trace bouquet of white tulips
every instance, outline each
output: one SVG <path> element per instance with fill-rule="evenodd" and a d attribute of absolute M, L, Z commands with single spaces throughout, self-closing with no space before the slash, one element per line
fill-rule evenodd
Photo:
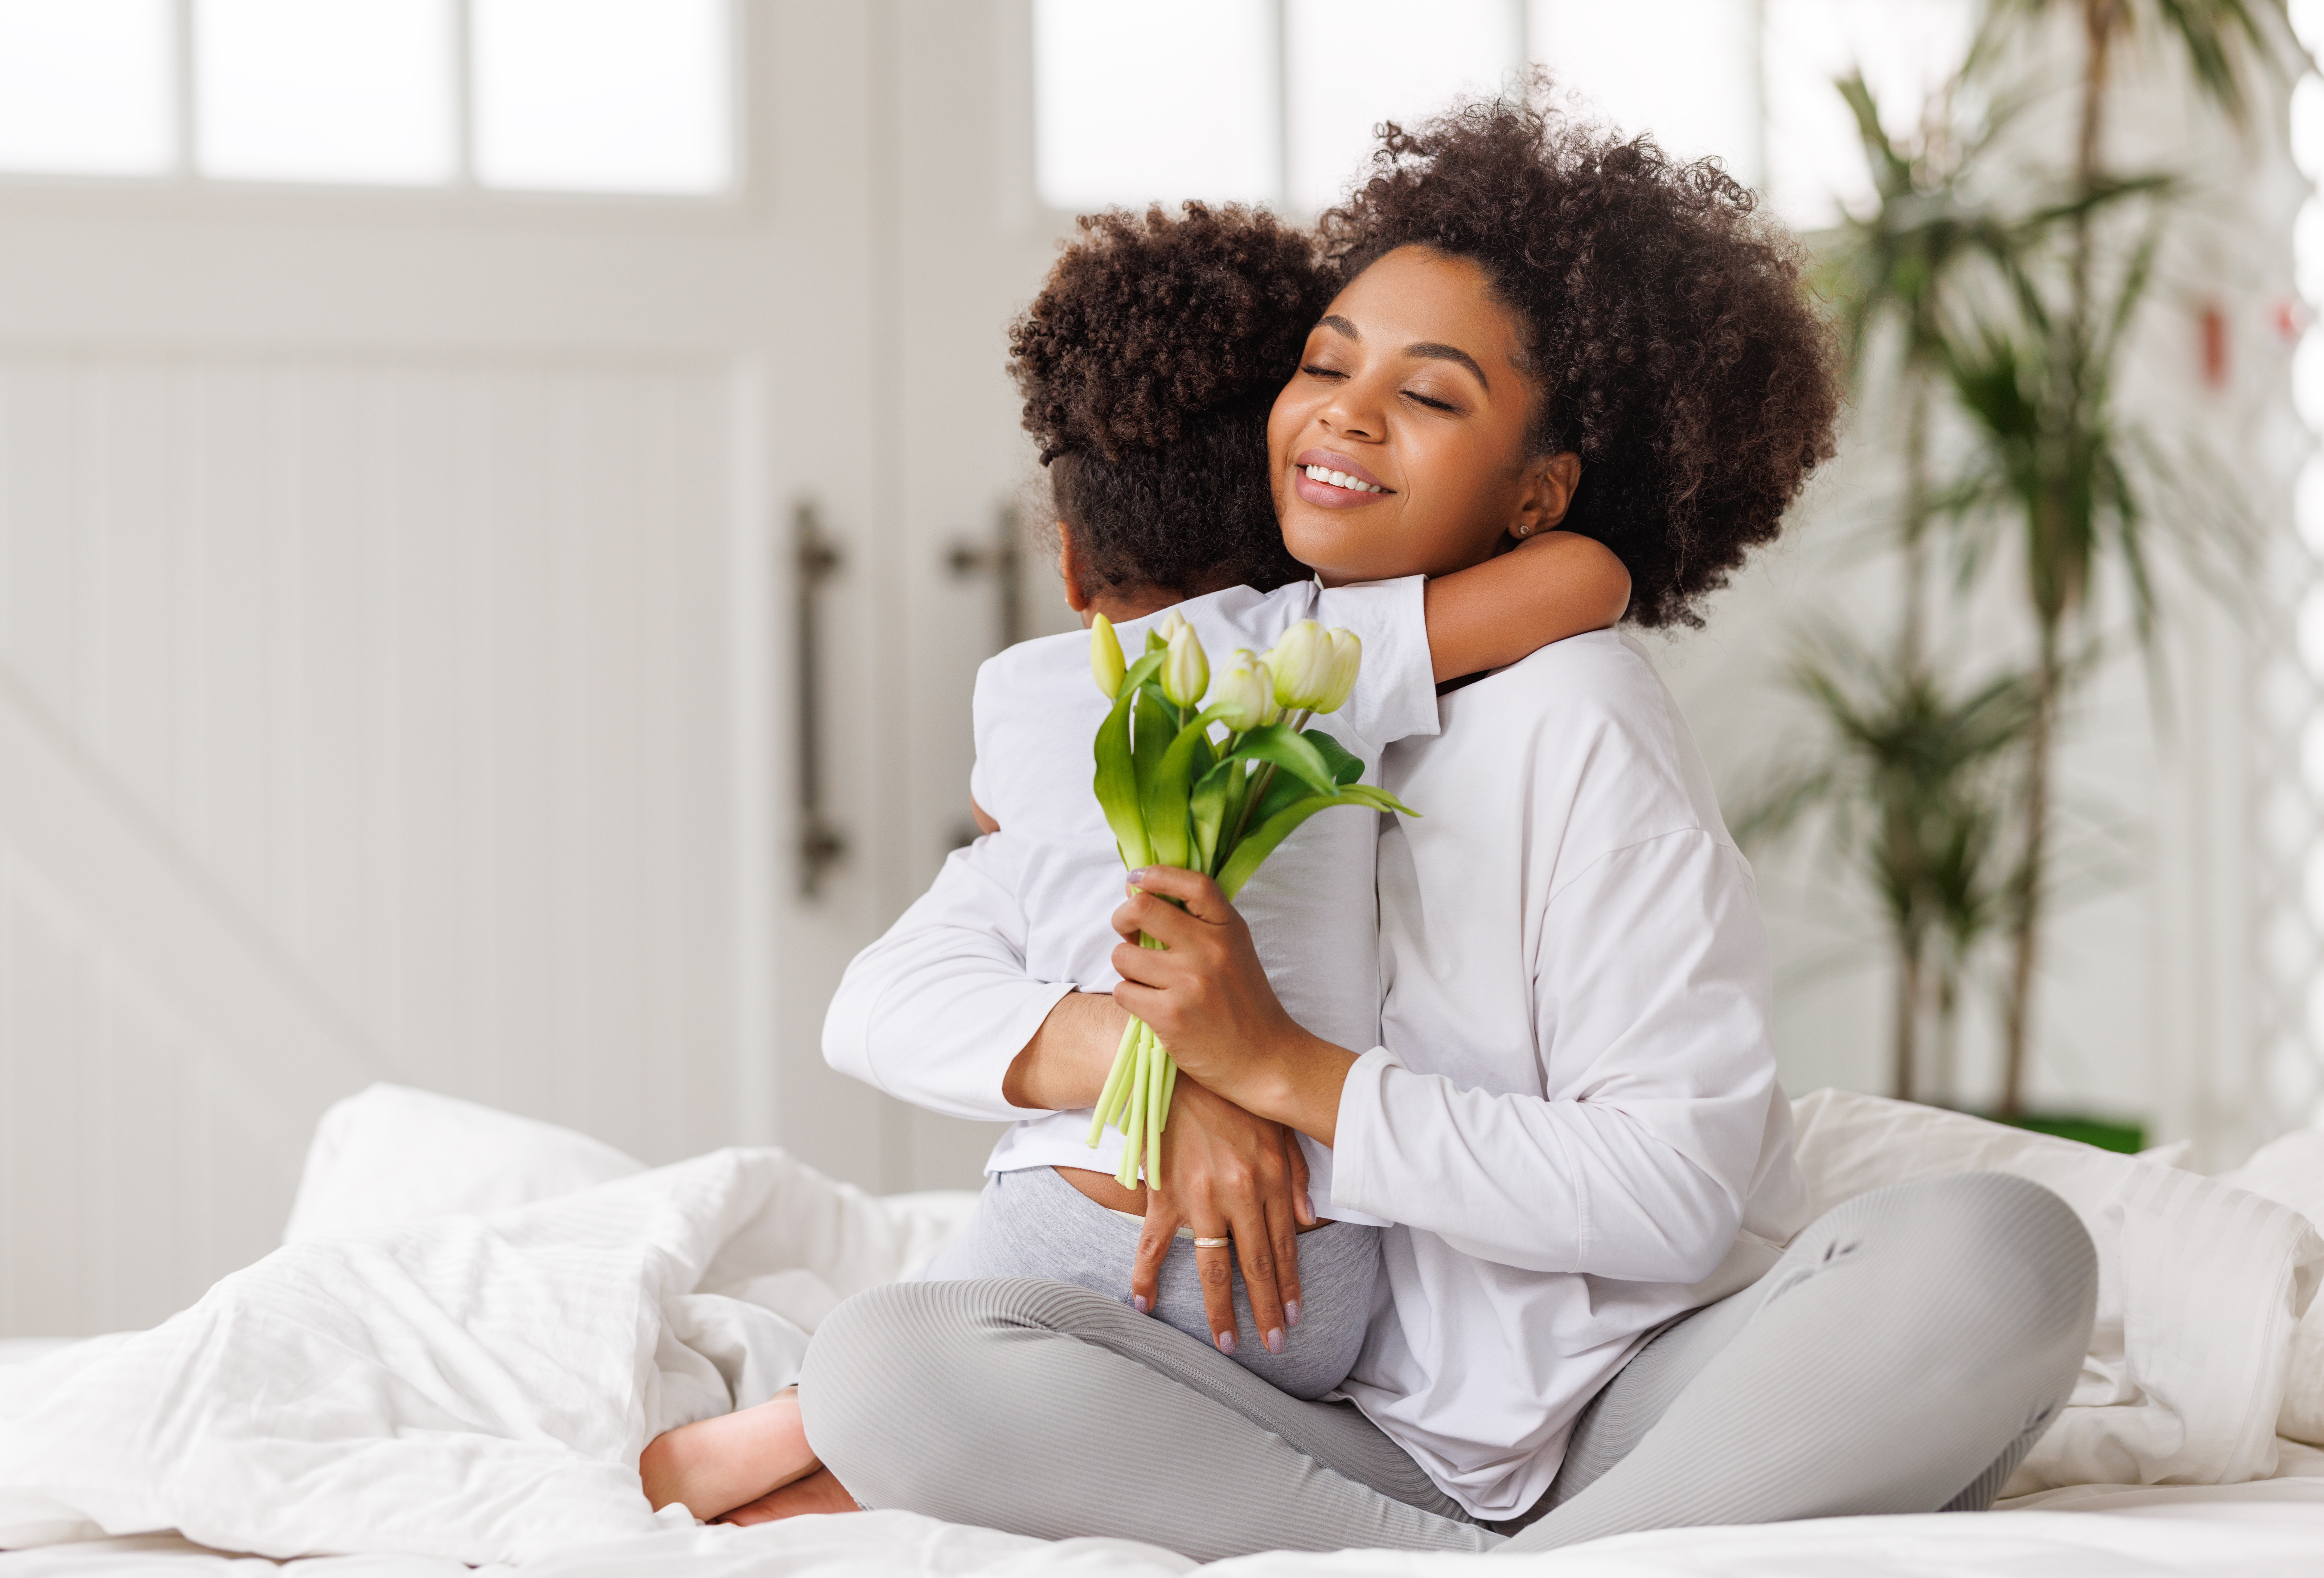
<path fill-rule="evenodd" d="M 1286 631 L 1264 658 L 1241 649 L 1215 677 L 1193 627 L 1175 613 L 1147 637 L 1147 651 L 1129 665 L 1109 620 L 1093 620 L 1090 660 L 1099 688 L 1114 703 L 1095 740 L 1095 791 L 1129 871 L 1157 863 L 1206 872 L 1231 900 L 1283 840 L 1314 813 L 1340 805 L 1410 812 L 1388 791 L 1359 783 L 1362 765 L 1327 734 L 1304 727 L 1312 715 L 1335 711 L 1351 692 L 1360 663 L 1360 642 L 1352 632 L 1303 621 Z M 1160 1184 L 1160 1142 L 1176 1079 L 1176 1066 L 1149 1027 L 1131 1020 L 1096 1107 L 1087 1142 L 1094 1149 L 1110 1123 L 1126 1136 L 1117 1182 L 1129 1188 L 1139 1177 L 1141 1147 L 1148 1183 Z"/>

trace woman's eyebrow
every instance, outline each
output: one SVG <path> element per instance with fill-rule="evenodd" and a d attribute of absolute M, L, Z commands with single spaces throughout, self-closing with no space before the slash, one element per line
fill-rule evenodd
<path fill-rule="evenodd" d="M 1470 354 L 1454 346 L 1434 342 L 1421 342 L 1405 347 L 1405 355 L 1420 358 L 1445 360 L 1456 363 L 1467 368 L 1489 393 L 1490 387 L 1489 378 L 1480 365 Z"/>
<path fill-rule="evenodd" d="M 1406 346 L 1403 354 L 1413 357 L 1452 361 L 1467 368 L 1489 393 L 1490 389 L 1489 379 L 1477 360 L 1468 353 L 1455 346 L 1437 342 L 1420 342 Z M 1340 315 L 1329 314 L 1321 318 L 1317 327 L 1330 329 L 1351 341 L 1361 341 L 1361 333 L 1355 324 Z"/>

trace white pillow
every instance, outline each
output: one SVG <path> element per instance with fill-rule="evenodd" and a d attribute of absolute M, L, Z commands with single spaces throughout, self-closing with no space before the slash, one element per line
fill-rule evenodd
<path fill-rule="evenodd" d="M 2045 1185 L 2080 1214 L 2098 1250 L 2101 1285 L 2090 1352 L 2067 1408 L 2002 1492 L 2009 1497 L 2073 1483 L 2231 1483 L 2270 1475 L 2275 1467 L 2277 1419 L 2285 1397 L 2292 1336 L 2324 1271 L 2324 1240 L 2299 1212 L 2219 1180 L 1937 1109 L 1826 1090 L 1794 1103 L 1798 1152 L 1817 1213 L 1858 1193 L 1921 1177 L 1979 1170 L 2006 1171 Z"/>
<path fill-rule="evenodd" d="M 2290 1132 L 2261 1149 L 2241 1168 L 2222 1176 L 2220 1180 L 2288 1205 L 2324 1231 L 2324 1130 L 2312 1129 Z M 2277 1427 L 2279 1434 L 2307 1444 L 2324 1446 L 2324 1297 L 2312 1302 L 2292 1338 L 2290 1375 Z"/>
<path fill-rule="evenodd" d="M 642 1164 L 599 1140 L 572 1130 L 435 1093 L 378 1083 L 329 1108 L 317 1125 L 284 1237 L 285 1243 L 379 1228 L 445 1213 L 489 1212 L 544 1200 L 645 1170 Z"/>

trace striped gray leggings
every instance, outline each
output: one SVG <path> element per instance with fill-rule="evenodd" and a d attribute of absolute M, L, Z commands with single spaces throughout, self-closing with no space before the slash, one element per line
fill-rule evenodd
<path fill-rule="evenodd" d="M 1543 1550 L 1628 1530 L 1859 1514 L 1984 1509 L 2066 1401 L 2086 1351 L 2098 1291 L 2095 1253 L 2079 1219 L 2051 1191 L 2006 1174 L 1972 1174 L 1890 1187 L 1843 1203 L 1803 1232 L 1757 1284 L 1665 1327 L 1599 1394 L 1579 1419 L 1550 1493 L 1513 1535 L 1474 1521 L 1353 1407 L 1293 1399 L 1204 1344 L 1081 1287 L 1028 1280 L 900 1284 L 859 1293 L 825 1319 L 807 1352 L 798 1393 L 809 1444 L 860 1502 L 1042 1537 L 1110 1536 L 1148 1541 L 1204 1561 L 1271 1549 Z"/>

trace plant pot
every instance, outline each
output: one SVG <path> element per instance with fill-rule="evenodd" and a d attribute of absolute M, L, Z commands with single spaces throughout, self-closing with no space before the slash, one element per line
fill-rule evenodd
<path fill-rule="evenodd" d="M 2012 1115 L 1988 1114 L 1992 1121 L 2120 1153 L 2135 1154 L 2145 1149 L 2145 1129 L 2142 1121 L 2085 1114 L 2053 1112 L 2027 1112 Z"/>

